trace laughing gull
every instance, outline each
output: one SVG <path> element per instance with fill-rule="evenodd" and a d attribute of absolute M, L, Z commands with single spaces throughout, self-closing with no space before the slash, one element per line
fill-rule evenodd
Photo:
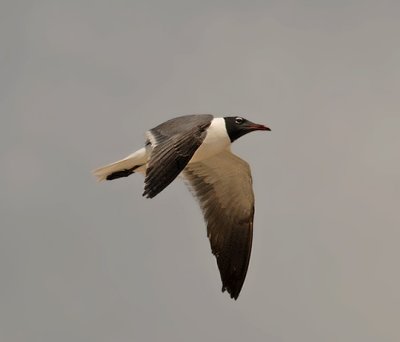
<path fill-rule="evenodd" d="M 253 123 L 239 116 L 221 117 L 216 118 L 208 114 L 182 116 L 167 121 L 146 132 L 146 142 L 144 147 L 123 159 L 95 170 L 94 174 L 100 181 L 126 177 L 134 173 L 145 173 L 144 190 L 143 196 L 153 198 L 165 188 L 180 174 L 199 203 L 207 226 L 207 232 L 212 251 L 216 258 L 222 281 L 222 291 L 227 291 L 233 299 L 237 299 L 246 277 L 251 251 L 253 230 L 254 202 L 251 173 L 249 164 L 231 152 L 230 147 L 232 142 L 244 135 L 253 131 L 271 131 L 267 126 Z"/>

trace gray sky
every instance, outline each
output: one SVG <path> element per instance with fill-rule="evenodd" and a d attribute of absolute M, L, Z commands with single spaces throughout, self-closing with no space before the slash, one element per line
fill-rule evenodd
<path fill-rule="evenodd" d="M 2 167 L 0 202 L 0 340 L 9 342 L 150 341 L 267 341 L 275 342 L 400 341 L 399 247 L 400 233 L 400 134 L 400 43 L 399 1 L 141 1 L 37 1 L 2 1 L 0 8 L 0 102 L 1 116 L 0 148 Z M 173 116 L 190 113 L 240 114 L 273 128 L 270 134 L 252 134 L 236 142 L 233 150 L 252 164 L 256 198 L 255 235 L 251 262 L 244 288 L 236 303 L 220 292 L 220 278 L 209 247 L 200 211 L 183 184 L 175 182 L 153 200 L 142 199 L 143 180 L 140 175 L 105 184 L 97 184 L 89 171 L 142 147 L 144 131 Z"/>

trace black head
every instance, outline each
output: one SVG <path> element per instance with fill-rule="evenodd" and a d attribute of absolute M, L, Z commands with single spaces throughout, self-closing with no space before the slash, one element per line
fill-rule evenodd
<path fill-rule="evenodd" d="M 232 142 L 236 140 L 242 136 L 253 131 L 259 130 L 262 131 L 270 131 L 270 128 L 263 125 L 257 124 L 238 116 L 233 116 L 231 117 L 224 117 L 227 132 L 231 141 Z"/>

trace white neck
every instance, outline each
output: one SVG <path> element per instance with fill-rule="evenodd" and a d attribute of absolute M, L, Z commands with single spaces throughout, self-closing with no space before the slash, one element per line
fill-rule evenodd
<path fill-rule="evenodd" d="M 207 131 L 207 134 L 202 144 L 199 148 L 195 153 L 189 163 L 195 162 L 206 159 L 228 148 L 229 148 L 231 142 L 226 130 L 225 119 L 223 118 L 214 118 L 211 123 Z"/>

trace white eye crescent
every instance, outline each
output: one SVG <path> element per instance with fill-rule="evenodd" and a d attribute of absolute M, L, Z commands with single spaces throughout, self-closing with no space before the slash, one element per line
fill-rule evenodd
<path fill-rule="evenodd" d="M 240 125 L 241 124 L 245 121 L 244 120 L 242 117 L 238 117 L 235 119 L 235 123 Z"/>

